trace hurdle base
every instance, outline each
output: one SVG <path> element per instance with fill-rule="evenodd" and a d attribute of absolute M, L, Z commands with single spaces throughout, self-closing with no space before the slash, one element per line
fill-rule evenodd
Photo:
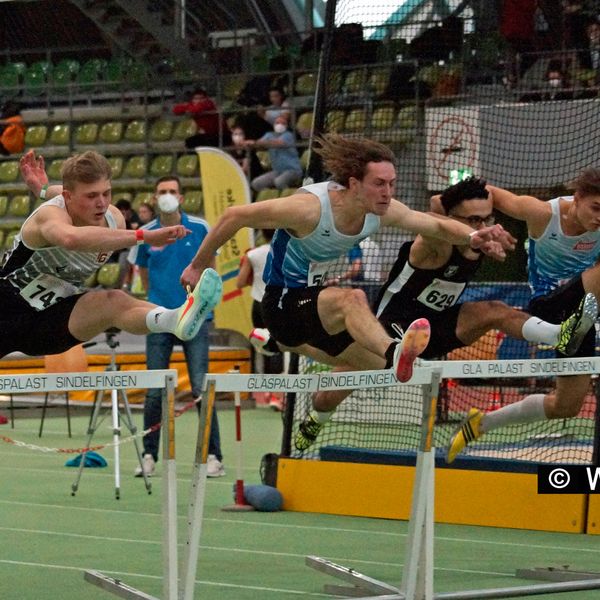
<path fill-rule="evenodd" d="M 117 579 L 105 575 L 95 570 L 84 571 L 84 580 L 105 590 L 121 598 L 129 600 L 160 600 L 154 596 L 149 595 L 128 585 Z"/>
<path fill-rule="evenodd" d="M 549 567 L 537 567 L 530 569 L 516 569 L 516 576 L 523 579 L 528 579 L 548 581 L 558 582 L 573 581 L 596 579 L 600 579 L 600 572 L 592 572 L 571 570 L 566 564 L 563 568 Z"/>
<path fill-rule="evenodd" d="M 256 510 L 254 507 L 248 504 L 234 504 L 232 505 L 228 505 L 221 508 L 222 511 L 229 512 L 248 512 Z"/>
<path fill-rule="evenodd" d="M 314 556 L 306 556 L 305 561 L 307 566 L 342 580 L 347 583 L 354 584 L 350 587 L 324 584 L 323 591 L 328 594 L 363 600 L 411 600 L 397 588 L 375 579 L 369 577 L 353 569 L 336 564 L 326 559 Z M 590 573 L 572 571 L 572 575 L 581 575 L 577 579 L 561 581 L 543 584 L 451 592 L 436 593 L 431 596 L 432 600 L 469 600 L 507 598 L 536 595 L 600 589 L 600 578 L 586 578 Z"/>

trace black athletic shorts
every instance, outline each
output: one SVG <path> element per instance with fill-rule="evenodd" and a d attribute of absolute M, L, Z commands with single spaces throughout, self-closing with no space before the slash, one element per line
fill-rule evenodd
<path fill-rule="evenodd" d="M 71 296 L 42 311 L 35 310 L 20 296 L 17 289 L 7 281 L 0 281 L 0 357 L 15 351 L 19 351 L 31 356 L 37 356 L 61 353 L 80 343 L 69 331 L 68 323 L 72 310 L 81 294 Z"/>
<path fill-rule="evenodd" d="M 271 334 L 277 342 L 289 347 L 295 347 L 305 343 L 322 350 L 331 356 L 337 356 L 347 348 L 354 340 L 347 331 L 332 335 L 328 334 L 322 326 L 317 309 L 317 299 L 319 294 L 324 288 L 320 287 L 296 288 L 285 288 L 267 285 L 262 302 L 262 310 L 265 323 Z"/>
<path fill-rule="evenodd" d="M 429 344 L 420 355 L 421 358 L 428 359 L 442 358 L 451 351 L 466 345 L 456 337 L 456 332 L 458 317 L 462 304 L 455 305 L 441 312 L 423 311 L 422 303 L 416 303 L 414 312 L 407 310 L 395 319 L 396 315 L 383 315 L 380 321 L 391 337 L 397 338 L 398 334 L 392 326 L 392 322 L 401 327 L 404 332 L 412 322 L 419 318 L 425 318 L 429 321 L 431 329 L 431 336 Z"/>
<path fill-rule="evenodd" d="M 528 311 L 530 314 L 543 319 L 551 323 L 559 324 L 575 311 L 585 295 L 585 292 L 580 274 L 546 296 L 540 296 L 532 299 L 529 304 Z M 584 339 L 578 350 L 573 356 L 579 357 L 586 356 L 595 356 L 596 338 L 596 332 L 595 327 L 592 327 Z M 557 357 L 565 357 L 565 355 L 557 351 L 556 353 Z"/>

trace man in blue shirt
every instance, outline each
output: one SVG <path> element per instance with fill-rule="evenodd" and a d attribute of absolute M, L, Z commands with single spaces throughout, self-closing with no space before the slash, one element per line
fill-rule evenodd
<path fill-rule="evenodd" d="M 283 114 L 275 119 L 273 132 L 268 132 L 257 140 L 246 140 L 245 145 L 251 147 L 263 147 L 268 149 L 272 170 L 253 179 L 250 186 L 257 192 L 270 187 L 274 187 L 280 190 L 299 184 L 302 177 L 302 169 L 294 135 L 288 128 L 287 116 Z"/>
<path fill-rule="evenodd" d="M 179 208 L 183 198 L 180 189 L 180 180 L 175 176 L 164 176 L 156 182 L 155 199 L 159 216 L 142 227 L 146 230 L 153 230 L 179 223 L 192 232 L 187 237 L 163 249 L 144 244 L 133 248 L 129 255 L 129 262 L 139 267 L 141 280 L 150 300 L 159 299 L 161 304 L 167 307 L 181 305 L 187 294 L 179 282 L 180 274 L 189 263 L 207 234 L 209 228 L 207 222 L 200 218 L 183 213 Z M 203 324 L 198 334 L 192 339 L 182 343 L 194 398 L 200 397 L 209 361 L 209 323 L 213 318 L 212 313 Z M 147 369 L 168 369 L 174 344 L 179 341 L 169 333 L 150 333 L 146 339 Z M 214 411 L 209 443 L 209 455 L 207 463 L 207 476 L 212 477 L 224 476 L 217 415 Z M 148 476 L 153 474 L 158 457 L 160 430 L 155 430 L 144 436 L 144 455 L 141 467 L 136 468 L 135 476 L 142 476 L 142 467 Z M 148 429 L 161 421 L 161 389 L 148 389 L 144 406 L 144 428 Z"/>

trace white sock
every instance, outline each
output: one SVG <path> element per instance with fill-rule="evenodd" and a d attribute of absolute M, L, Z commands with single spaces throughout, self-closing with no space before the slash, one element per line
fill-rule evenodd
<path fill-rule="evenodd" d="M 536 317 L 531 317 L 523 324 L 522 333 L 524 339 L 531 342 L 545 344 L 553 347 L 558 344 L 561 326 L 559 325 L 549 323 Z"/>
<path fill-rule="evenodd" d="M 335 411 L 318 411 L 314 409 L 309 413 L 315 421 L 321 424 L 323 424 L 327 422 Z"/>
<path fill-rule="evenodd" d="M 158 306 L 149 311 L 146 316 L 146 324 L 150 332 L 157 333 L 165 332 L 174 333 L 177 322 L 179 309 L 168 309 Z"/>
<path fill-rule="evenodd" d="M 534 422 L 547 419 L 544 408 L 544 394 L 531 394 L 519 401 L 496 410 L 485 414 L 480 423 L 480 429 L 482 433 L 512 424 L 517 424 Z"/>

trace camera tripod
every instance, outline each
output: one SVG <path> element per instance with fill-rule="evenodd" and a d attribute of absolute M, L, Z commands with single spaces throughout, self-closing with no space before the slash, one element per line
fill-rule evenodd
<path fill-rule="evenodd" d="M 133 421 L 131 410 L 125 390 L 110 389 L 111 403 L 112 425 L 114 449 L 115 479 L 115 498 L 120 500 L 120 453 L 121 419 L 131 434 L 135 436 L 137 429 Z M 104 395 L 109 390 L 97 390 L 95 396 L 87 432 L 86 448 L 90 447 L 92 439 L 100 424 L 99 419 Z M 107 344 L 111 351 L 110 362 L 104 371 L 117 371 L 121 369 L 116 362 L 116 349 L 120 344 L 116 337 L 120 330 L 112 328 L 105 332 Z M 151 484 L 148 477 L 142 467 L 142 458 L 137 437 L 134 437 L 133 442 L 147 492 L 151 495 Z M 80 481 L 85 464 L 86 452 L 83 452 L 76 479 L 71 488 L 73 497 L 78 490 Z M 86 348 L 95 345 L 99 342 L 89 342 L 82 345 Z"/>

